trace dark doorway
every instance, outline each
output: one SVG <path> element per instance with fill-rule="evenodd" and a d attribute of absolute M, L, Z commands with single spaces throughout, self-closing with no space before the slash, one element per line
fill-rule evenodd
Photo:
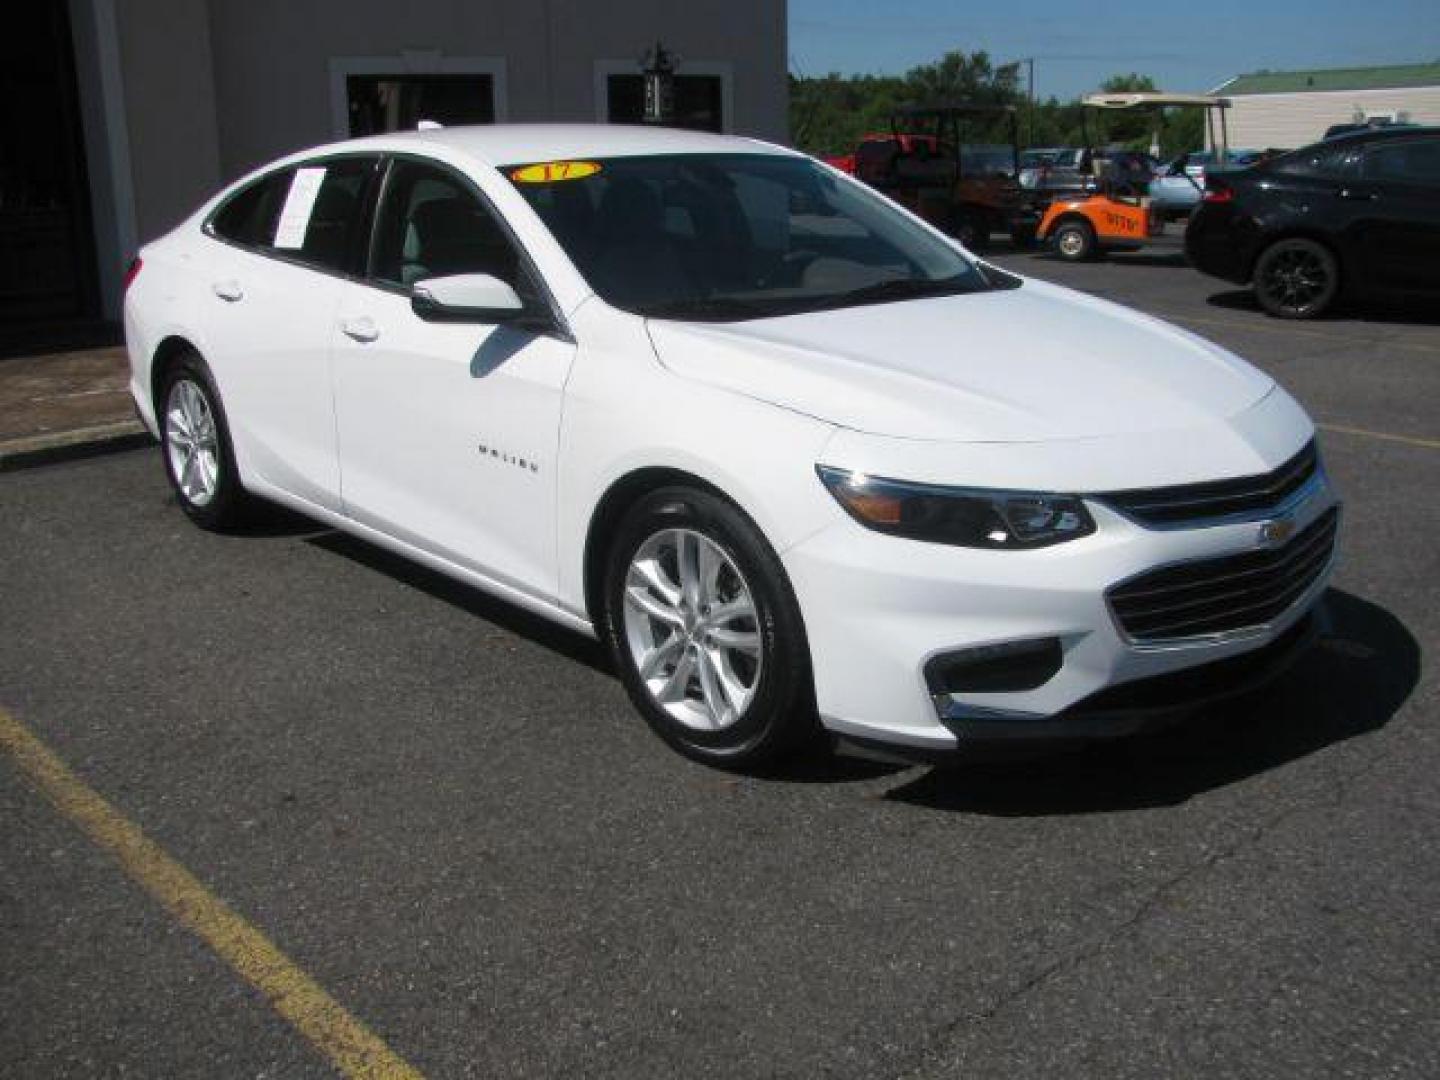
<path fill-rule="evenodd" d="M 702 75 L 675 75 L 674 80 L 674 115 L 669 126 L 693 130 L 720 133 L 724 130 L 722 79 L 718 76 Z M 608 102 L 608 120 L 612 123 L 642 123 L 644 114 L 644 78 L 638 74 L 610 74 L 607 80 Z"/>
<path fill-rule="evenodd" d="M 356 137 L 415 128 L 420 120 L 431 120 L 446 126 L 494 122 L 494 97 L 492 76 L 482 74 L 388 75 L 350 75 L 346 80 L 350 136 Z"/>
<path fill-rule="evenodd" d="M 33 0 L 7 7 L 5 32 L 0 37 L 0 328 L 0 347 L 9 350 L 28 339 L 45 340 L 57 332 L 98 317 L 96 270 L 72 41 L 66 4 L 61 0 Z"/>

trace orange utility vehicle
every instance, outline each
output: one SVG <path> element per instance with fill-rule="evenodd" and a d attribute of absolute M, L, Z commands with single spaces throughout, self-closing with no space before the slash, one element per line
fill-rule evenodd
<path fill-rule="evenodd" d="M 1095 190 L 1053 199 L 1043 213 L 1035 239 L 1048 244 L 1059 257 L 1073 262 L 1095 258 L 1106 251 L 1139 249 L 1164 229 L 1161 215 L 1153 209 L 1148 193 L 1148 178 L 1102 164 L 1094 166 Z M 1162 111 L 1168 108 L 1204 108 L 1209 145 L 1215 147 L 1217 164 L 1227 162 L 1228 135 L 1224 110 L 1230 107 L 1229 99 L 1215 96 L 1159 93 L 1092 94 L 1083 99 L 1087 118 L 1087 141 L 1095 143 L 1088 128 L 1091 115 L 1116 110 L 1142 109 L 1153 115 L 1152 154 L 1159 154 L 1159 127 Z"/>
<path fill-rule="evenodd" d="M 994 231 L 1032 234 L 1039 215 L 1019 185 L 1018 118 L 1014 106 L 961 103 L 902 107 L 892 115 L 890 134 L 865 136 L 852 155 L 830 160 L 970 247 L 984 246 Z"/>

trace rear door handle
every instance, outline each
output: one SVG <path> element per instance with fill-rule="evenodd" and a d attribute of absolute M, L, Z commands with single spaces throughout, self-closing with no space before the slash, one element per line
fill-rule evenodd
<path fill-rule="evenodd" d="M 340 328 L 345 335 L 358 342 L 367 343 L 378 339 L 380 332 L 372 319 L 366 316 L 342 320 Z"/>
<path fill-rule="evenodd" d="M 1376 201 L 1379 197 L 1377 192 L 1359 189 L 1342 188 L 1338 193 L 1340 198 L 1348 200 L 1361 201 Z"/>
<path fill-rule="evenodd" d="M 237 281 L 232 279 L 212 283 L 212 290 L 217 297 L 228 302 L 235 302 L 243 298 L 243 289 Z"/>

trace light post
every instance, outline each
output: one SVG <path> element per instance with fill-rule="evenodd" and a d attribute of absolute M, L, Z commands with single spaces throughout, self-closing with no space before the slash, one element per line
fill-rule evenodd
<path fill-rule="evenodd" d="M 640 60 L 644 91 L 643 120 L 649 124 L 666 124 L 672 119 L 674 112 L 674 74 L 679 61 L 674 54 L 664 48 L 658 38 L 654 47 L 642 56 Z"/>

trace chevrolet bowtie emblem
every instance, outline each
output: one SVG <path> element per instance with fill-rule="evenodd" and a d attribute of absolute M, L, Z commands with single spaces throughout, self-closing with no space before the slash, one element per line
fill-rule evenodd
<path fill-rule="evenodd" d="M 1259 546 L 1270 548 L 1280 547 L 1284 544 L 1294 535 L 1296 528 L 1294 520 L 1289 518 L 1281 518 L 1263 523 L 1260 527 L 1258 535 Z"/>

